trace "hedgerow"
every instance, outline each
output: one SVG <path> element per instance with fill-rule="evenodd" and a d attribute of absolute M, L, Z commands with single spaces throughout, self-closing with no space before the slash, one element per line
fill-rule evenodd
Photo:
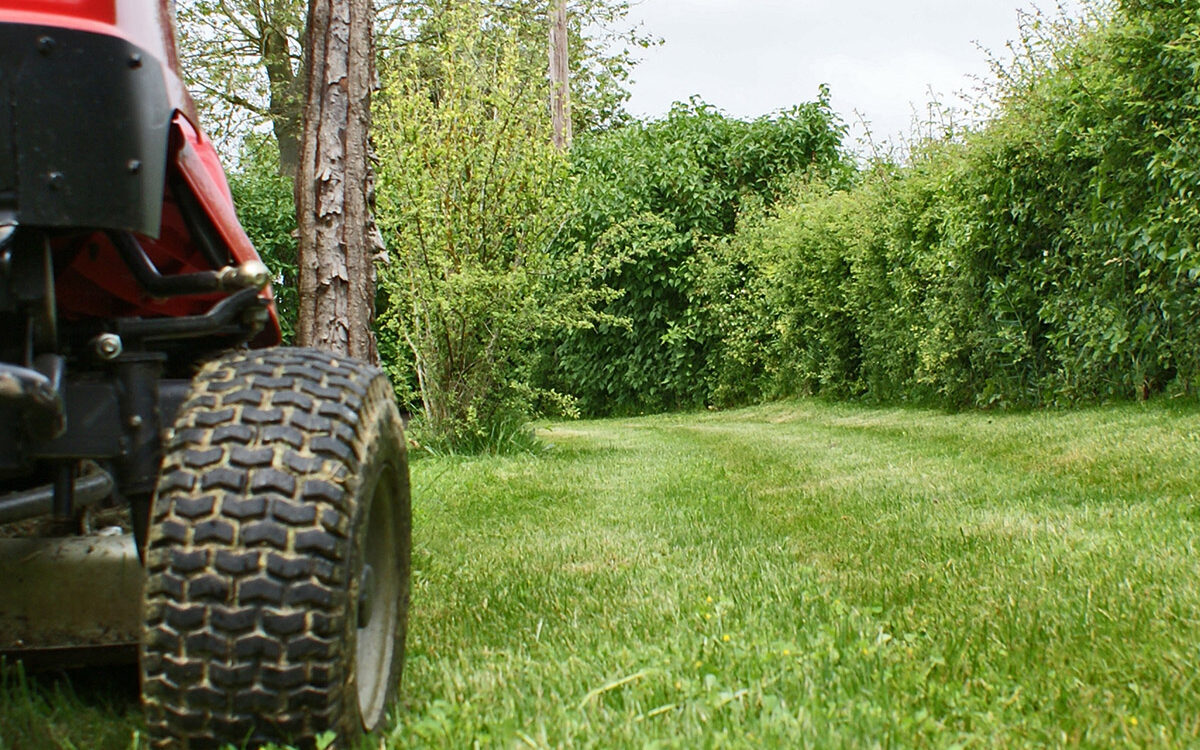
<path fill-rule="evenodd" d="M 714 355 L 724 340 L 720 318 L 714 315 L 713 272 L 700 259 L 710 241 L 734 233 L 739 215 L 749 207 L 772 205 L 799 171 L 827 177 L 846 168 L 841 151 L 842 127 L 829 107 L 827 90 L 814 102 L 749 122 L 731 118 L 698 100 L 676 105 L 664 120 L 627 126 L 579 140 L 570 158 L 574 183 L 571 216 L 556 241 L 557 254 L 585 253 L 598 266 L 587 270 L 591 282 L 618 294 L 601 308 L 605 322 L 573 332 L 544 351 L 543 378 L 556 390 L 576 396 L 584 412 L 597 414 L 663 411 L 704 404 L 714 388 Z"/>
<path fill-rule="evenodd" d="M 761 277 L 745 285 L 756 298 L 725 334 L 715 397 L 736 400 L 769 393 L 799 392 L 940 403 L 952 407 L 1033 406 L 1193 392 L 1200 369 L 1200 257 L 1195 249 L 1200 227 L 1200 17 L 1195 3 L 1127 1 L 1110 8 L 1100 22 L 1031 27 L 1022 56 L 1000 84 L 996 115 L 985 127 L 953 140 L 917 145 L 906 166 L 876 165 L 849 191 L 807 186 L 762 219 L 744 224 L 720 251 L 726 258 L 753 259 Z"/>

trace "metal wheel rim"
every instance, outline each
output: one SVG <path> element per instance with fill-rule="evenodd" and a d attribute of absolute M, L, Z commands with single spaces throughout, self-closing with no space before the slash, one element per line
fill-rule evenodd
<path fill-rule="evenodd" d="M 370 567 L 373 573 L 368 583 L 371 590 L 366 592 L 373 604 L 366 622 L 358 625 L 357 606 L 354 618 L 358 627 L 355 654 L 355 668 L 359 714 L 366 731 L 374 730 L 383 716 L 390 687 L 387 683 L 393 663 L 398 616 L 397 605 L 400 580 L 398 543 L 395 520 L 396 509 L 393 502 L 397 487 L 395 469 L 389 465 L 381 474 L 371 498 L 364 548 L 363 564 Z"/>

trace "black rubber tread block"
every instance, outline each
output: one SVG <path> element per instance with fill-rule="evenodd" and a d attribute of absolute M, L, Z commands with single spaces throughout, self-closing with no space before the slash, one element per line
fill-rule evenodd
<path fill-rule="evenodd" d="M 221 462 L 225 455 L 224 449 L 220 447 L 207 447 L 184 451 L 181 462 L 184 467 L 195 469 L 202 469 L 216 465 Z M 176 432 L 176 438 L 178 439 L 180 433 Z"/>
<path fill-rule="evenodd" d="M 237 528 L 236 523 L 221 518 L 205 519 L 196 523 L 193 529 L 193 543 L 198 544 L 211 541 L 222 542 L 226 544 L 232 544 L 236 538 Z"/>
<path fill-rule="evenodd" d="M 233 655 L 240 660 L 249 659 L 259 659 L 269 662 L 276 662 L 282 654 L 284 648 L 278 640 L 259 634 L 250 634 L 237 639 L 233 644 Z"/>
<path fill-rule="evenodd" d="M 173 572 L 183 575 L 200 572 L 207 568 L 209 564 L 209 550 L 202 548 L 193 549 L 175 549 L 169 551 L 170 568 Z"/>
<path fill-rule="evenodd" d="M 183 640 L 189 658 L 194 659 L 204 656 L 223 658 L 230 654 L 230 640 L 209 630 L 202 630 L 187 635 Z"/>
<path fill-rule="evenodd" d="M 301 454 L 293 450 L 284 450 L 282 454 L 281 465 L 299 477 L 304 477 L 319 472 L 325 464 L 325 460 L 319 457 Z M 334 487 L 335 496 L 340 500 L 342 493 L 340 489 Z M 306 491 L 301 494 L 306 500 L 320 498 L 310 498 Z"/>
<path fill-rule="evenodd" d="M 278 498 L 273 498 L 271 502 L 271 517 L 277 521 L 290 527 L 311 527 L 317 519 L 318 509 L 317 505 Z"/>
<path fill-rule="evenodd" d="M 305 412 L 312 412 L 317 402 L 313 397 L 307 394 L 294 391 L 280 391 L 272 394 L 271 401 L 271 406 L 278 407 L 290 406 Z"/>
<path fill-rule="evenodd" d="M 286 412 L 281 408 L 269 408 L 265 409 L 253 408 L 243 408 L 241 418 L 244 422 L 254 424 L 270 424 L 279 423 L 283 421 Z"/>
<path fill-rule="evenodd" d="M 262 616 L 262 626 L 264 631 L 280 638 L 285 638 L 301 632 L 307 627 L 307 615 L 301 611 L 277 611 L 265 610 Z"/>
<path fill-rule="evenodd" d="M 229 459 L 232 464 L 244 468 L 269 467 L 273 461 L 275 453 L 274 449 L 268 446 L 264 447 L 249 447 L 245 445 L 237 445 L 230 448 Z"/>
<path fill-rule="evenodd" d="M 193 424 L 199 427 L 207 427 L 214 428 L 233 421 L 237 411 L 231 407 L 217 410 L 206 410 L 194 412 L 191 416 Z"/>
<path fill-rule="evenodd" d="M 240 576 L 257 572 L 261 567 L 261 555 L 260 551 L 250 550 L 246 551 L 230 549 L 221 549 L 214 554 L 213 565 L 218 572 L 232 576 Z"/>
<path fill-rule="evenodd" d="M 241 424 L 228 424 L 220 426 L 210 432 L 209 442 L 214 445 L 219 445 L 227 443 L 248 444 L 255 438 L 256 433 L 253 427 Z"/>
<path fill-rule="evenodd" d="M 292 581 L 312 577 L 314 570 L 314 560 L 308 556 L 299 556 L 270 553 L 267 558 L 266 570 L 274 577 L 287 581 Z"/>
<path fill-rule="evenodd" d="M 187 584 L 187 601 L 194 602 L 205 602 L 224 603 L 230 598 L 232 587 L 231 582 L 228 577 L 216 574 L 204 574 L 190 578 Z"/>
<path fill-rule="evenodd" d="M 271 468 L 270 465 L 253 469 L 250 475 L 250 492 L 256 495 L 263 493 L 277 493 L 289 497 L 294 494 L 297 482 L 297 478 L 292 473 Z"/>
<path fill-rule="evenodd" d="M 255 608 L 213 606 L 208 609 L 210 622 L 214 629 L 234 635 L 250 631 L 256 628 L 260 617 L 260 612 Z"/>
<path fill-rule="evenodd" d="M 267 576 L 260 575 L 240 582 L 238 586 L 237 597 L 237 603 L 241 605 L 265 604 L 272 605 L 278 605 L 284 603 L 285 593 L 285 587 L 282 583 Z"/>
<path fill-rule="evenodd" d="M 223 516 L 243 522 L 247 520 L 263 518 L 266 514 L 268 506 L 267 498 L 259 496 L 243 497 L 226 494 L 221 503 L 220 512 Z M 243 526 L 243 536 L 247 527 Z"/>
<path fill-rule="evenodd" d="M 203 626 L 209 609 L 202 605 L 190 605 L 165 607 L 163 619 L 165 623 L 178 632 L 188 632 Z"/>
<path fill-rule="evenodd" d="M 241 492 L 247 482 L 247 473 L 244 469 L 223 465 L 213 467 L 201 476 L 201 490 L 223 489 L 233 492 Z"/>
<path fill-rule="evenodd" d="M 212 513 L 216 503 L 213 495 L 181 496 L 174 504 L 174 511 L 177 515 L 187 519 L 198 519 L 206 517 Z"/>
<path fill-rule="evenodd" d="M 281 425 L 266 425 L 259 432 L 264 443 L 271 444 L 278 442 L 286 443 L 294 448 L 303 448 L 307 437 L 304 432 L 289 424 Z"/>
<path fill-rule="evenodd" d="M 313 529 L 305 531 L 297 532 L 295 536 L 295 550 L 300 553 L 309 553 L 319 555 L 329 560 L 339 560 L 343 554 L 343 544 L 339 537 L 324 530 L 318 529 Z"/>
<path fill-rule="evenodd" d="M 247 524 L 242 527 L 241 539 L 244 546 L 266 546 L 273 547 L 279 550 L 287 550 L 290 542 L 290 530 L 285 526 L 270 520 L 266 520 Z"/>
<path fill-rule="evenodd" d="M 177 632 L 162 626 L 148 629 L 144 636 L 147 646 L 161 653 L 177 654 L 181 651 L 183 640 Z"/>
<path fill-rule="evenodd" d="M 262 670 L 262 682 L 268 689 L 280 691 L 290 691 L 308 683 L 308 677 L 307 670 L 302 666 L 294 666 L 281 668 L 269 666 L 264 666 Z"/>
<path fill-rule="evenodd" d="M 258 407 L 263 405 L 269 398 L 269 392 L 253 388 L 242 388 L 242 389 L 225 394 L 222 400 L 225 405 L 235 405 L 240 404 Z"/>

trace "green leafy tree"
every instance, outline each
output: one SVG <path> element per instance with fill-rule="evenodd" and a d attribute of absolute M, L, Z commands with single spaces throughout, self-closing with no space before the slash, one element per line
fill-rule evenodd
<path fill-rule="evenodd" d="M 566 289 L 553 283 L 562 275 L 562 262 L 547 251 L 566 218 L 566 162 L 552 146 L 547 107 L 549 87 L 543 68 L 524 56 L 518 30 L 494 27 L 483 3 L 461 2 L 442 13 L 437 43 L 411 48 L 389 60 L 384 98 L 377 117 L 380 160 L 379 210 L 393 262 L 380 279 L 388 300 L 381 322 L 384 336 L 406 347 L 408 356 L 390 362 L 394 381 L 417 383 L 422 421 L 418 424 L 426 441 L 456 448 L 494 448 L 517 435 L 541 404 L 569 408 L 569 401 L 529 386 L 528 369 L 534 345 L 571 327 L 586 324 L 596 292 Z"/>
<path fill-rule="evenodd" d="M 301 62 L 306 4 L 304 0 L 179 0 L 176 5 L 182 69 L 187 83 L 205 117 L 205 127 L 228 150 L 236 149 L 241 138 L 268 124 L 276 140 L 281 172 L 293 176 L 298 162 L 304 91 Z"/>
<path fill-rule="evenodd" d="M 177 0 L 177 19 L 183 72 L 210 131 L 227 152 L 236 153 L 242 137 L 269 129 L 276 139 L 281 173 L 293 176 L 297 167 L 304 91 L 302 60 L 306 0 Z M 628 97 L 628 82 L 639 52 L 657 41 L 628 22 L 630 0 L 573 0 L 568 4 L 574 128 L 577 132 L 605 128 L 627 120 L 623 106 Z M 426 45 L 437 45 L 446 25 L 444 15 L 453 11 L 460 0 L 382 0 L 376 4 L 376 46 L 383 57 Z M 532 64 L 528 74 L 545 77 L 548 0 L 513 0 L 509 2 L 481 4 L 485 23 L 514 34 L 521 54 Z"/>

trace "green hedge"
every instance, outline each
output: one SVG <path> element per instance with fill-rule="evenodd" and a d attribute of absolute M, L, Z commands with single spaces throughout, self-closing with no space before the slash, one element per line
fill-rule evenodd
<path fill-rule="evenodd" d="M 697 261 L 710 239 L 731 235 L 745 207 L 771 205 L 798 171 L 828 176 L 845 168 L 841 153 L 842 128 L 829 107 L 827 90 L 818 101 L 749 122 L 731 118 L 697 100 L 676 105 L 664 120 L 632 125 L 581 139 L 571 154 L 574 185 L 572 217 L 559 235 L 556 252 L 564 256 L 580 253 L 594 263 L 578 275 L 619 294 L 600 311 L 606 322 L 574 333 L 543 353 L 543 379 L 550 388 L 577 396 L 582 411 L 593 414 L 663 411 L 703 404 L 712 390 L 712 353 L 721 345 L 700 284 L 705 270 Z"/>
<path fill-rule="evenodd" d="M 903 168 L 883 165 L 865 173 L 856 188 L 838 191 L 811 184 L 766 218 L 746 224 L 719 252 L 725 258 L 749 259 L 756 271 L 747 287 L 748 300 L 726 326 L 715 398 L 729 402 L 778 393 L 801 392 L 938 403 L 950 406 L 1030 406 L 1146 396 L 1155 392 L 1193 393 L 1200 370 L 1200 256 L 1195 248 L 1200 226 L 1200 16 L 1194 2 L 1122 2 L 1102 25 L 1078 26 L 1032 50 L 1003 88 L 998 115 L 987 127 L 954 142 L 924 144 Z"/>

